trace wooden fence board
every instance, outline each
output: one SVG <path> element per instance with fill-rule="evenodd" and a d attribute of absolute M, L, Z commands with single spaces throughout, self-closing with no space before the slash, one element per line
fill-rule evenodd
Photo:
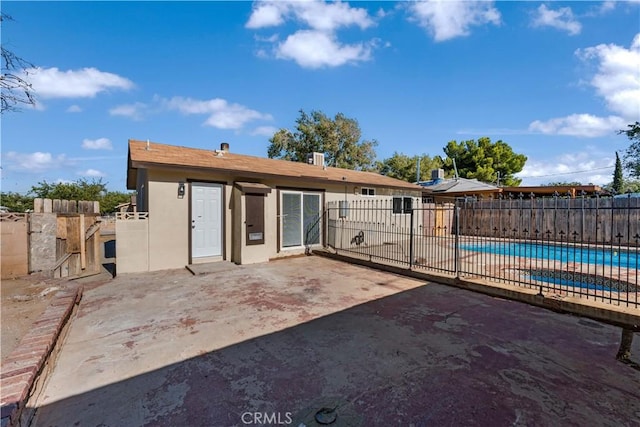
<path fill-rule="evenodd" d="M 550 240 L 557 241 L 569 241 L 606 244 L 610 243 L 636 245 L 640 244 L 640 198 L 557 199 L 509 200 L 479 201 L 461 205 L 460 214 L 462 228 L 460 233 L 492 237 L 506 237 Z"/>
<path fill-rule="evenodd" d="M 82 270 L 86 269 L 86 242 L 85 237 L 86 233 L 85 222 L 85 218 L 84 214 L 80 214 L 79 217 L 80 222 L 79 227 L 80 237 L 79 235 L 80 245 L 80 264 Z"/>
<path fill-rule="evenodd" d="M 76 253 L 80 252 L 81 248 L 80 241 L 80 217 L 69 217 L 66 219 L 67 223 L 67 252 L 72 253 Z"/>
<path fill-rule="evenodd" d="M 58 216 L 57 219 L 57 230 L 56 237 L 59 239 L 66 239 L 67 237 L 67 222 L 65 217 L 62 217 Z"/>

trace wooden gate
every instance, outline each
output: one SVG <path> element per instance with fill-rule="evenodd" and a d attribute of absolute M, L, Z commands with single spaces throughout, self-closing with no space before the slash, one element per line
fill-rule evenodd
<path fill-rule="evenodd" d="M 0 234 L 1 272 L 1 278 L 5 279 L 23 276 L 29 273 L 28 238 L 28 221 L 27 214 L 21 213 L 0 213 Z"/>
<path fill-rule="evenodd" d="M 0 213 L 1 243 L 0 251 L 2 279 L 17 277 L 33 273 L 39 273 L 58 278 L 96 274 L 101 271 L 100 228 L 101 220 L 98 202 L 35 199 L 33 213 Z"/>

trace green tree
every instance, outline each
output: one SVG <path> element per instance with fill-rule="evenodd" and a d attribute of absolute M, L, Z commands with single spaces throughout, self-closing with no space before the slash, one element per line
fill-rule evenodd
<path fill-rule="evenodd" d="M 550 182 L 546 184 L 542 184 L 541 186 L 547 186 L 545 187 L 552 186 L 580 186 L 584 185 L 580 182 L 576 181 L 567 182 L 569 181 L 559 181 L 555 182 Z"/>
<path fill-rule="evenodd" d="M 640 193 L 640 180 L 625 180 L 624 186 L 622 192 L 627 193 L 625 192 L 636 193 Z"/>
<path fill-rule="evenodd" d="M 640 178 L 640 122 L 636 121 L 635 123 L 628 125 L 628 130 L 620 130 L 618 134 L 625 134 L 631 142 L 631 144 L 626 151 L 624 158 L 625 162 L 624 165 L 628 170 L 630 175 L 637 178 Z"/>
<path fill-rule="evenodd" d="M 93 179 L 91 181 L 81 178 L 74 182 L 66 183 L 56 183 L 54 184 L 43 181 L 32 187 L 29 193 L 35 195 L 35 197 L 43 198 L 69 200 L 77 200 L 96 201 L 100 202 L 100 209 L 102 214 L 112 213 L 117 205 L 123 203 L 130 201 L 132 193 L 115 192 L 107 190 L 107 183 L 103 182 L 102 178 L 97 180 Z"/>
<path fill-rule="evenodd" d="M 357 120 L 348 118 L 339 112 L 332 120 L 320 111 L 312 111 L 309 115 L 300 109 L 300 116 L 296 121 L 296 131 L 292 132 L 286 129 L 278 130 L 269 141 L 268 157 L 300 162 L 306 162 L 308 153 L 317 152 L 324 153 L 327 166 L 361 170 L 374 170 L 376 154 L 374 147 L 378 145 L 376 140 L 361 141 L 361 132 Z"/>
<path fill-rule="evenodd" d="M 618 193 L 623 192 L 624 183 L 622 163 L 617 152 L 616 153 L 616 159 L 612 185 L 612 190 Z"/>
<path fill-rule="evenodd" d="M 621 191 L 614 190 L 613 181 L 603 186 L 603 189 L 611 192 L 616 191 L 614 192 L 618 194 L 631 193 L 636 193 L 640 192 L 640 180 L 624 179 Z"/>
<path fill-rule="evenodd" d="M 102 214 L 106 214 L 115 212 L 116 206 L 120 204 L 130 202 L 133 193 L 128 193 L 112 191 L 108 191 L 99 199 L 100 205 L 100 209 Z"/>
<path fill-rule="evenodd" d="M 444 168 L 444 160 L 439 156 L 431 157 L 425 154 L 410 156 L 402 153 L 394 152 L 393 156 L 382 161 L 377 162 L 377 168 L 381 174 L 406 181 L 411 182 L 415 182 L 417 177 L 417 167 L 418 159 L 420 159 L 420 179 L 421 181 L 430 179 L 430 174 L 431 170 Z"/>
<path fill-rule="evenodd" d="M 2 43 L 1 47 L 2 67 L 2 71 L 0 75 L 0 113 L 4 113 L 8 111 L 19 111 L 19 106 L 30 105 L 35 105 L 35 97 L 31 83 L 26 78 L 33 65 L 8 49 Z M 0 24 L 3 25 L 7 21 L 13 21 L 12 17 L 4 13 L 0 13 Z"/>
<path fill-rule="evenodd" d="M 484 182 L 496 182 L 508 186 L 516 186 L 521 183 L 521 179 L 514 178 L 514 174 L 522 170 L 527 159 L 524 154 L 516 154 L 508 144 L 500 140 L 494 143 L 487 137 L 483 137 L 476 140 L 470 140 L 458 142 L 452 140 L 444 147 L 444 151 L 448 158 L 455 159 L 459 175 L 463 178 L 477 179 Z M 453 171 L 453 166 L 447 167 L 449 172 Z"/>
<path fill-rule="evenodd" d="M 74 182 L 63 182 L 52 184 L 45 181 L 40 182 L 31 188 L 30 193 L 35 195 L 35 197 L 42 198 L 70 200 L 75 200 L 98 201 L 107 191 L 106 187 L 107 183 L 102 181 L 102 177 L 98 180 L 94 179 L 90 181 L 84 178 L 81 178 Z"/>
<path fill-rule="evenodd" d="M 107 191 L 107 183 L 102 181 L 102 179 L 95 180 L 78 179 L 77 181 L 66 183 L 50 183 L 45 180 L 32 187 L 26 194 L 22 194 L 14 192 L 6 192 L 1 193 L 1 205 L 14 212 L 24 212 L 29 209 L 33 209 L 33 198 L 43 198 L 67 200 L 75 200 L 96 201 L 100 202 L 100 206 L 101 214 L 106 214 L 114 212 L 117 205 L 130 201 L 134 192 L 129 193 L 114 191 Z"/>
<path fill-rule="evenodd" d="M 7 208 L 12 212 L 24 212 L 28 210 L 33 209 L 33 197 L 15 192 L 2 192 L 0 195 L 0 205 Z"/>

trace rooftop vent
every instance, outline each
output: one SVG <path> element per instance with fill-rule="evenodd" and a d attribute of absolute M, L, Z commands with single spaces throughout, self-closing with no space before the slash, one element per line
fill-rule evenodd
<path fill-rule="evenodd" d="M 314 153 L 309 153 L 307 156 L 307 163 L 313 165 L 317 166 L 324 167 L 324 155 L 323 153 L 313 152 Z"/>
<path fill-rule="evenodd" d="M 229 144 L 225 142 L 222 142 L 220 145 L 220 150 L 224 152 L 229 152 Z"/>

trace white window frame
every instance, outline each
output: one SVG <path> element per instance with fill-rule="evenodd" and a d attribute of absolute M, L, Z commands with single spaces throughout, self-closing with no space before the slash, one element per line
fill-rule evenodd
<path fill-rule="evenodd" d="M 375 197 L 376 195 L 376 189 L 372 187 L 361 187 L 361 193 L 360 193 L 362 197 Z"/>
<path fill-rule="evenodd" d="M 298 250 L 305 248 L 304 239 L 305 238 L 304 231 L 304 223 L 302 215 L 301 218 L 301 225 L 300 229 L 301 233 L 301 240 L 302 244 L 298 246 L 284 246 L 284 220 L 285 214 L 283 210 L 283 198 L 285 194 L 296 194 L 300 195 L 301 204 L 300 209 L 301 207 L 300 213 L 304 212 L 304 195 L 317 195 L 319 199 L 318 205 L 319 209 L 320 221 L 318 226 L 320 231 L 319 242 L 310 246 L 315 247 L 319 247 L 323 245 L 323 223 L 322 219 L 323 203 L 323 192 L 316 191 L 296 190 L 280 190 L 279 202 L 280 210 L 279 226 L 280 230 L 280 242 L 279 246 L 281 251 Z"/>

